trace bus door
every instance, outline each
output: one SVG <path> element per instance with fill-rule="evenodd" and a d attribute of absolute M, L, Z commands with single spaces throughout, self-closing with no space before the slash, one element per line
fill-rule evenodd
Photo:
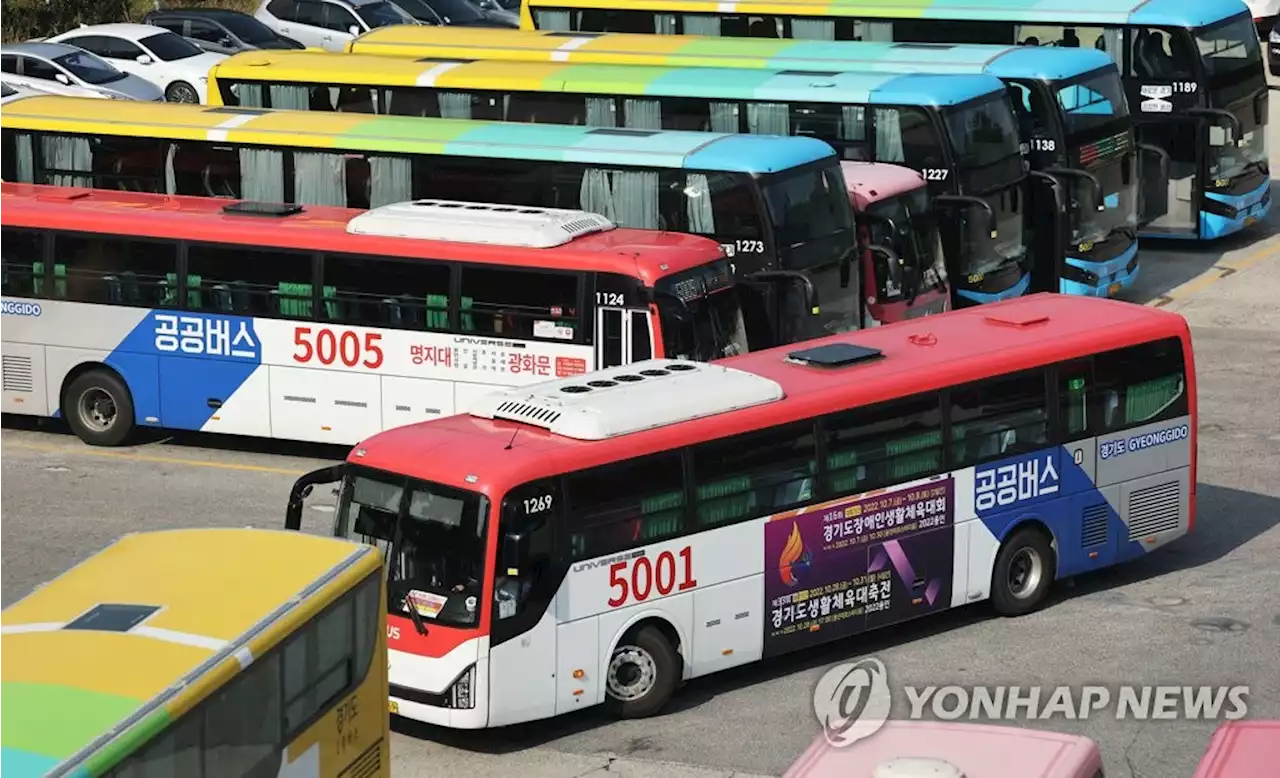
<path fill-rule="evenodd" d="M 652 358 L 654 350 L 653 335 L 650 325 L 651 318 L 649 309 L 612 307 L 597 304 L 595 330 L 595 364 L 597 369 L 619 366 Z"/>
<path fill-rule="evenodd" d="M 1030 247 L 1030 285 L 1026 293 L 1047 292 L 1058 292 L 1069 241 L 1069 220 L 1064 216 L 1070 201 L 1068 184 L 1052 174 L 1038 170 L 1031 170 L 1029 176 L 1032 207 L 1029 211 L 1033 241 Z"/>

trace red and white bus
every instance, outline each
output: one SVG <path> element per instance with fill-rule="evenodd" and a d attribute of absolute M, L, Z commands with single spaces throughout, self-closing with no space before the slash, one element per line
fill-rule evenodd
<path fill-rule="evenodd" d="M 357 445 L 344 463 L 303 476 L 291 492 L 285 527 L 298 529 L 305 499 L 316 484 L 341 481 L 333 532 L 380 545 L 388 553 L 391 708 L 404 716 L 449 727 L 478 728 L 543 718 L 605 702 L 623 716 L 645 716 L 659 710 L 683 680 L 988 598 L 1002 615 L 1025 614 L 1041 604 L 1052 581 L 1141 557 L 1191 530 L 1194 505 L 1196 421 L 1195 376 L 1188 325 L 1176 314 L 1116 301 L 1040 294 L 706 363 L 661 359 L 487 395 L 464 414 L 381 433 Z"/>
<path fill-rule="evenodd" d="M 4 413 L 62 417 L 90 444 L 119 445 L 137 425 L 350 445 L 383 429 L 454 413 L 487 392 L 664 355 L 706 360 L 746 350 L 743 316 L 723 248 L 709 237 L 617 228 L 602 216 L 577 211 L 422 200 L 361 211 L 329 207 L 268 205 L 212 199 L 5 183 L 0 189 L 3 259 Z"/>

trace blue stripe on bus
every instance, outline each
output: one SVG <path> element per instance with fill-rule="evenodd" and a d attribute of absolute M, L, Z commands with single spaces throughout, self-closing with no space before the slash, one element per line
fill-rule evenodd
<path fill-rule="evenodd" d="M 1003 81 L 993 75 L 976 74 L 972 75 L 938 75 L 926 73 L 913 73 L 895 77 L 876 90 L 874 94 L 877 102 L 888 104 L 909 104 L 947 106 L 962 103 L 975 98 L 997 93 L 1003 94 L 1005 89 Z"/>
<path fill-rule="evenodd" d="M 200 336 L 182 337 L 180 332 L 172 338 L 178 346 L 174 351 L 159 348 L 157 332 L 165 321 L 156 316 L 180 316 L 166 311 L 150 311 L 106 358 L 106 363 L 119 372 L 131 392 L 137 424 L 191 430 L 200 430 L 248 379 L 261 363 L 261 341 L 249 317 L 182 312 L 180 320 L 189 324 L 199 319 Z M 217 330 L 235 338 L 242 323 L 253 336 L 252 356 L 238 357 L 231 355 L 231 340 L 212 340 L 207 333 Z M 211 355 L 209 343 L 218 343 Z"/>
<path fill-rule="evenodd" d="M 1083 49 L 1040 47 L 1018 47 L 1008 51 L 990 62 L 983 72 L 1002 78 L 1038 78 L 1050 80 L 1062 80 L 1071 79 L 1085 73 L 1115 65 L 1114 61 L 1104 52 L 1093 49 Z"/>
<path fill-rule="evenodd" d="M 1202 211 L 1200 215 L 1201 227 L 1201 238 L 1206 239 L 1213 239 L 1236 233 L 1244 229 L 1246 219 L 1251 219 L 1256 222 L 1265 219 L 1271 209 L 1271 199 L 1262 205 L 1261 199 L 1270 189 L 1272 183 L 1268 180 L 1251 192 L 1236 196 L 1213 193 L 1205 193 L 1205 197 L 1231 206 L 1237 209 L 1237 216 L 1233 219 L 1225 216 Z"/>
<path fill-rule="evenodd" d="M 835 152 L 828 144 L 815 138 L 795 136 L 738 135 L 728 136 L 722 135 L 689 155 L 685 163 L 685 168 L 699 170 L 720 170 L 765 173 L 776 173 L 819 159 L 833 156 Z"/>
<path fill-rule="evenodd" d="M 1248 9 L 1241 2 L 1211 2 L 1207 0 L 1148 0 L 1137 6 L 1129 17 L 1129 23 L 1136 25 L 1155 25 L 1197 27 L 1209 25 L 1237 15 L 1249 16 Z M 1079 0 L 1083 2 L 1106 2 L 1106 0 Z"/>

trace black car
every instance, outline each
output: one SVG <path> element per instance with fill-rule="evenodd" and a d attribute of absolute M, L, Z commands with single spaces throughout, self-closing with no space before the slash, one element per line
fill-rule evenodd
<path fill-rule="evenodd" d="M 1269 70 L 1273 76 L 1280 78 L 1280 20 L 1270 30 L 1267 43 Z"/>
<path fill-rule="evenodd" d="M 231 10 L 212 8 L 168 9 L 148 12 L 144 18 L 144 23 L 166 29 L 188 39 L 205 51 L 229 55 L 250 50 L 273 49 L 305 49 L 301 43 L 279 35 L 252 16 Z"/>
<path fill-rule="evenodd" d="M 519 27 L 519 14 L 499 8 L 490 11 L 464 0 L 395 0 L 396 5 L 423 24 L 434 25 L 509 28 L 514 29 Z"/>

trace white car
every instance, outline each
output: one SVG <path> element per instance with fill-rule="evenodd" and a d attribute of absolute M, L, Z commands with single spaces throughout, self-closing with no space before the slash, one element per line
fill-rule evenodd
<path fill-rule="evenodd" d="M 388 0 L 263 0 L 253 16 L 280 35 L 298 41 L 307 47 L 342 52 L 347 42 L 373 28 L 406 24 L 414 25 L 420 23 L 406 12 Z"/>
<path fill-rule="evenodd" d="M 165 99 L 162 90 L 144 79 L 123 72 L 94 54 L 67 44 L 35 42 L 0 45 L 0 80 L 11 86 L 24 87 L 44 93 L 81 97 L 157 101 Z"/>
<path fill-rule="evenodd" d="M 206 103 L 208 73 L 213 66 L 226 59 L 226 55 L 205 52 L 181 36 L 151 25 L 121 23 L 86 26 L 48 38 L 46 42 L 72 45 L 102 57 L 123 71 L 140 77 L 159 87 L 169 102 Z"/>
<path fill-rule="evenodd" d="M 49 93 L 39 91 L 30 87 L 20 86 L 13 86 L 0 80 L 0 105 L 8 104 L 9 102 L 26 97 L 36 96 Z"/>

